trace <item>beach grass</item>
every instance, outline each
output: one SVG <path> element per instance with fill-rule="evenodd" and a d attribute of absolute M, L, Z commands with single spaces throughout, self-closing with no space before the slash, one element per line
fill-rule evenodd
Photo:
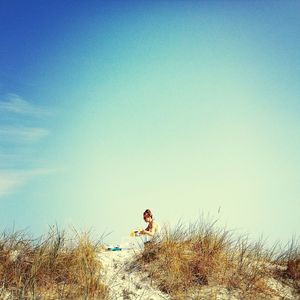
<path fill-rule="evenodd" d="M 205 299 L 202 292 L 210 290 L 211 295 L 217 289 L 224 293 L 237 299 L 270 299 L 277 296 L 283 298 L 284 291 L 279 287 L 289 287 L 288 291 L 292 290 L 292 297 L 298 297 L 300 293 L 299 287 L 300 273 L 300 249 L 299 244 L 295 239 L 283 248 L 277 244 L 272 247 L 266 247 L 266 242 L 262 239 L 256 242 L 252 242 L 247 235 L 243 236 L 238 236 L 232 231 L 225 229 L 219 229 L 214 221 L 200 221 L 186 227 L 179 223 L 174 228 L 164 227 L 159 237 L 153 239 L 150 243 L 146 244 L 142 253 L 137 256 L 136 262 L 142 271 L 148 272 L 149 276 L 162 291 L 170 295 L 175 299 L 199 299 Z"/>
<path fill-rule="evenodd" d="M 66 232 L 57 228 L 57 226 L 51 226 L 47 234 L 38 238 L 32 238 L 29 234 L 24 231 L 19 231 L 3 232 L 0 237 L 0 299 L 106 299 L 108 295 L 108 290 L 101 280 L 101 263 L 96 255 L 101 249 L 101 243 L 92 241 L 88 233 L 80 233 L 73 229 L 71 234 L 66 234 Z"/>

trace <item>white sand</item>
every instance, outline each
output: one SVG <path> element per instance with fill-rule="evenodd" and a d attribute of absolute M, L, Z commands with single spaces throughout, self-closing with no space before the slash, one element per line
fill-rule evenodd
<path fill-rule="evenodd" d="M 105 282 L 110 290 L 111 299 L 139 299 L 160 300 L 171 299 L 168 295 L 164 294 L 152 285 L 150 279 L 147 274 L 138 271 L 133 264 L 133 257 L 138 250 L 123 250 L 121 251 L 106 251 L 99 254 L 103 267 L 105 273 L 103 273 Z"/>
<path fill-rule="evenodd" d="M 99 254 L 100 259 L 103 265 L 103 272 L 104 280 L 110 290 L 110 295 L 111 299 L 129 299 L 133 300 L 137 299 L 146 300 L 160 300 L 171 299 L 171 297 L 159 291 L 151 281 L 147 274 L 139 271 L 137 267 L 134 264 L 134 257 L 140 250 L 134 250 L 110 251 L 105 251 Z M 203 299 L 232 300 L 236 300 L 240 299 L 236 290 L 230 291 L 224 287 L 215 285 L 217 286 L 204 286 L 195 293 L 191 295 L 187 299 Z M 265 283 L 278 295 L 268 298 L 273 300 L 286 299 L 300 299 L 294 294 L 293 296 L 293 289 L 282 284 L 274 279 L 268 279 Z"/>

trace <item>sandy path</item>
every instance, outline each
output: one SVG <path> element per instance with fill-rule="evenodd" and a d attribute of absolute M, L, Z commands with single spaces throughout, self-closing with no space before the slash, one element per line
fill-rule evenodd
<path fill-rule="evenodd" d="M 156 289 L 152 284 L 147 274 L 138 271 L 133 264 L 133 258 L 137 250 L 125 250 L 121 251 L 106 251 L 99 254 L 99 256 L 102 262 L 104 271 L 104 279 L 110 290 L 111 299 L 138 299 L 161 300 L 170 299 L 170 297 Z"/>

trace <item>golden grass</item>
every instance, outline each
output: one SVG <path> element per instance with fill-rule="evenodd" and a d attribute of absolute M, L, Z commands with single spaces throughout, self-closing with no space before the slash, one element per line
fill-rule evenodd
<path fill-rule="evenodd" d="M 291 283 L 300 296 L 300 249 L 299 240 L 294 239 L 286 245 L 285 249 L 280 252 L 275 261 L 282 268 L 276 270 L 276 275 L 285 283 Z"/>
<path fill-rule="evenodd" d="M 0 272 L 1 300 L 6 294 L 11 299 L 106 299 L 108 292 L 107 287 L 102 283 L 100 274 L 101 264 L 97 257 L 100 247 L 99 242 L 92 242 L 88 233 L 79 234 L 75 230 L 73 236 L 68 239 L 65 232 L 52 227 L 47 235 L 43 236 L 38 239 L 33 239 L 23 232 L 2 233 L 0 240 Z"/>
<path fill-rule="evenodd" d="M 266 250 L 262 240 L 256 243 L 251 243 L 247 237 L 234 238 L 230 231 L 217 229 L 214 222 L 195 223 L 186 228 L 179 224 L 176 229 L 164 228 L 160 237 L 145 245 L 145 249 L 137 259 L 138 264 L 142 270 L 148 272 L 150 277 L 154 280 L 160 289 L 169 294 L 175 299 L 185 299 L 197 291 L 209 286 L 214 287 L 220 286 L 227 291 L 235 291 L 240 299 L 260 299 L 264 297 L 269 297 L 276 292 L 267 284 L 267 279 L 276 276 L 277 269 L 276 265 L 280 263 L 289 274 L 296 273 L 295 278 L 299 275 L 299 269 L 288 267 L 289 262 L 299 260 L 300 256 L 299 247 L 294 244 L 283 257 L 279 255 L 276 247 Z"/>

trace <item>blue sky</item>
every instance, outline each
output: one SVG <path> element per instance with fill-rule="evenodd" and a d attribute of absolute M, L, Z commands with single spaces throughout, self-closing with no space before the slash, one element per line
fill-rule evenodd
<path fill-rule="evenodd" d="M 300 64 L 300 6 L 298 1 L 88 1 L 2 1 L 0 5 L 0 181 L 1 228 L 27 228 L 35 234 L 44 233 L 50 223 L 65 227 L 71 224 L 79 228 L 92 228 L 96 235 L 105 232 L 112 232 L 107 241 L 120 241 L 132 228 L 143 226 L 142 211 L 151 207 L 160 222 L 174 224 L 180 219 L 187 222 L 196 220 L 203 213 L 219 219 L 221 224 L 257 236 L 263 234 L 272 241 L 286 241 L 299 233 L 300 219 L 300 159 L 300 90 L 299 86 Z"/>

